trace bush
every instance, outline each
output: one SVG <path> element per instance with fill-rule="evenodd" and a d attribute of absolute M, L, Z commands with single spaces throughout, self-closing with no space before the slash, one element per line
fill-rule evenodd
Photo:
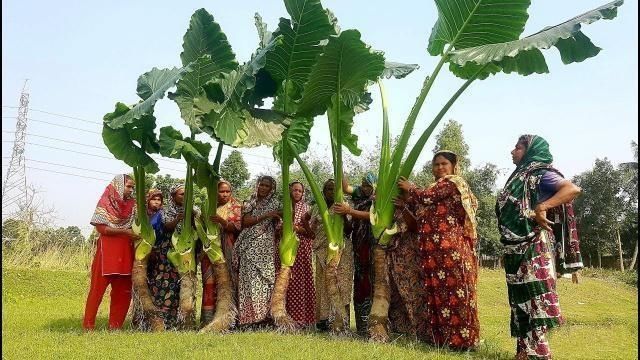
<path fill-rule="evenodd" d="M 638 287 L 638 274 L 636 270 L 628 270 L 623 272 L 609 269 L 595 268 L 585 268 L 579 272 L 582 276 L 596 278 L 605 280 L 610 281 L 620 282 L 631 286 Z"/>

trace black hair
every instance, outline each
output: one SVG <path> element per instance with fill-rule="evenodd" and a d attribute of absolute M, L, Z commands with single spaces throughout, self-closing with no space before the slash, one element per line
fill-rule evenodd
<path fill-rule="evenodd" d="M 452 152 L 448 151 L 440 151 L 435 153 L 432 159 L 432 162 L 436 162 L 435 161 L 438 156 L 441 156 L 448 160 L 455 167 L 457 164 L 458 159 L 456 154 Z"/>

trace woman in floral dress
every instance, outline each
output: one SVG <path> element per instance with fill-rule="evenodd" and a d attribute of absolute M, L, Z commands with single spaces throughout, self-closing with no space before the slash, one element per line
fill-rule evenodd
<path fill-rule="evenodd" d="M 238 309 L 240 325 L 259 325 L 270 322 L 269 315 L 271 297 L 275 281 L 275 226 L 282 213 L 280 201 L 275 198 L 276 180 L 269 176 L 261 176 L 257 182 L 255 191 L 250 198 L 244 205 L 242 211 L 242 222 L 243 228 L 234 246 L 234 263 L 238 271 Z"/>
<path fill-rule="evenodd" d="M 476 252 L 476 232 L 475 211 L 477 207 L 477 201 L 464 179 L 456 175 L 457 156 L 453 152 L 441 151 L 433 156 L 433 173 L 437 181 L 425 189 L 418 189 L 404 178 L 399 179 L 398 185 L 401 191 L 409 192 L 409 200 L 416 208 L 416 214 L 421 253 L 422 273 L 425 295 L 425 307 L 419 315 L 417 334 L 419 339 L 435 346 L 443 346 L 460 350 L 473 349 L 479 342 L 479 327 L 476 289 L 478 268 Z"/>
<path fill-rule="evenodd" d="M 241 223 L 241 206 L 232 195 L 232 186 L 227 180 L 220 180 L 218 184 L 218 196 L 217 201 L 218 207 L 215 215 L 211 216 L 212 221 L 219 224 L 221 228 L 221 245 L 225 261 L 228 267 L 231 280 L 232 294 L 236 294 L 237 284 L 237 267 L 235 270 L 232 265 L 233 257 L 233 248 L 236 238 L 240 231 Z M 202 251 L 201 256 L 201 267 L 203 287 L 200 326 L 203 327 L 212 321 L 215 313 L 216 297 L 216 289 L 215 278 L 213 272 L 213 267 L 210 260 L 206 254 Z"/>

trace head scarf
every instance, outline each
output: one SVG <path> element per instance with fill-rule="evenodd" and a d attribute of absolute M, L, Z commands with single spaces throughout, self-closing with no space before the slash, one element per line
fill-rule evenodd
<path fill-rule="evenodd" d="M 157 189 L 151 189 L 147 192 L 146 196 L 146 200 L 147 214 L 152 216 L 155 212 L 156 211 L 152 211 L 149 204 L 151 200 L 155 197 L 159 196 L 162 202 L 163 200 L 163 195 L 161 190 Z"/>
<path fill-rule="evenodd" d="M 274 200 L 273 198 L 276 191 L 277 185 L 276 181 L 271 176 L 263 175 L 257 179 L 254 191 L 249 200 L 245 204 L 243 209 L 243 213 L 248 213 L 254 210 L 254 209 L 263 207 L 272 208 L 271 210 L 276 210 L 279 206 L 279 202 Z M 258 199 L 258 190 L 260 183 L 264 180 L 268 180 L 271 184 L 271 189 L 269 193 L 262 199 Z"/>
<path fill-rule="evenodd" d="M 135 198 L 131 197 L 127 199 L 123 199 L 126 181 L 129 177 L 123 174 L 114 177 L 110 183 L 105 189 L 97 205 L 93 215 L 90 221 L 91 225 L 106 225 L 113 228 L 124 229 L 130 228 L 134 217 Z"/>
<path fill-rule="evenodd" d="M 373 187 L 374 191 L 375 191 L 377 184 L 377 176 L 373 173 L 374 172 L 368 171 L 362 179 L 363 183 L 366 183 Z"/>
<path fill-rule="evenodd" d="M 549 150 L 549 143 L 540 136 L 532 135 L 523 135 L 530 141 L 523 158 L 509 178 L 498 198 L 496 205 L 496 213 L 498 217 L 499 229 L 501 233 L 501 241 L 506 244 L 515 244 L 529 241 L 535 237 L 533 229 L 537 226 L 535 221 L 531 218 L 533 212 L 532 208 L 538 201 L 538 186 L 543 172 L 549 170 L 561 173 L 552 167 L 553 158 Z"/>
<path fill-rule="evenodd" d="M 176 192 L 180 189 L 185 187 L 184 183 L 175 183 L 170 189 L 170 195 L 168 201 L 168 205 L 164 221 L 169 222 L 173 221 L 179 213 L 184 213 L 184 205 L 178 205 L 174 199 Z M 176 224 L 175 230 L 180 234 L 182 227 L 182 220 Z M 198 217 L 200 212 L 198 207 L 194 206 L 192 211 L 194 216 Z"/>
<path fill-rule="evenodd" d="M 218 205 L 216 213 L 220 216 L 226 220 L 233 214 L 233 210 L 234 206 L 237 206 L 237 202 L 233 195 L 233 188 L 231 183 L 226 180 L 221 178 L 218 182 L 218 189 L 221 184 L 227 184 L 231 192 L 231 195 L 227 203 L 222 205 Z"/>
<path fill-rule="evenodd" d="M 293 211 L 294 215 L 293 224 L 300 225 L 304 219 L 304 216 L 309 212 L 310 208 L 305 199 L 305 187 L 303 183 L 297 180 L 293 180 L 295 181 L 290 182 L 289 187 L 290 191 L 294 184 L 300 184 L 303 189 L 302 198 L 297 203 L 293 203 L 293 207 L 294 207 Z"/>

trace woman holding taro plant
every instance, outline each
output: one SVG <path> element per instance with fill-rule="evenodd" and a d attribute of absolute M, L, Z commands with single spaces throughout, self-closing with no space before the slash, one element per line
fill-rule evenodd
<path fill-rule="evenodd" d="M 231 279 L 231 290 L 232 294 L 236 293 L 238 277 L 237 270 L 232 267 L 233 259 L 233 248 L 236 238 L 240 231 L 241 225 L 241 206 L 232 195 L 232 185 L 227 181 L 221 179 L 218 183 L 217 208 L 216 215 L 211 215 L 211 221 L 218 224 L 221 229 L 221 246 Z M 201 266 L 203 289 L 200 326 L 203 327 L 213 320 L 215 314 L 216 298 L 216 287 L 213 267 L 209 258 L 205 253 L 202 253 Z"/>
<path fill-rule="evenodd" d="M 477 207 L 477 201 L 464 179 L 457 175 L 457 155 L 448 151 L 439 151 L 434 155 L 432 172 L 437 181 L 425 189 L 418 189 L 411 183 L 402 177 L 398 182 L 398 189 L 408 194 L 410 204 L 415 205 L 418 230 L 418 238 L 421 244 L 423 277 L 426 295 L 425 307 L 419 316 L 417 334 L 419 339 L 436 346 L 443 346 L 460 350 L 473 349 L 479 342 L 479 325 L 476 290 L 478 271 L 476 248 L 477 239 L 475 214 Z"/>
<path fill-rule="evenodd" d="M 329 321 L 331 310 L 330 294 L 327 288 L 326 280 L 328 239 L 322 223 L 319 207 L 317 205 L 313 207 L 311 219 L 311 227 L 315 234 L 314 245 L 315 267 L 316 301 L 316 328 L 321 331 L 329 331 L 330 327 Z M 354 264 L 353 260 L 352 243 L 350 238 L 351 230 L 351 224 L 350 217 L 345 216 L 343 236 L 345 245 L 344 250 L 337 267 L 337 275 L 338 282 L 337 286 L 341 305 L 345 307 L 346 320 L 345 328 L 349 328 L 350 307 L 353 283 Z M 335 188 L 335 183 L 334 179 L 329 179 L 323 184 L 322 191 L 325 202 L 329 208 L 333 205 Z"/>
<path fill-rule="evenodd" d="M 132 224 L 134 217 L 135 200 L 132 196 L 135 183 L 133 179 L 127 175 L 122 174 L 116 176 L 105 189 L 98 203 L 90 222 L 96 229 L 99 234 L 96 252 L 92 263 L 90 287 L 86 304 L 82 328 L 93 331 L 99 306 L 107 287 L 111 284 L 111 301 L 109 317 L 109 329 L 120 329 L 126 317 L 131 299 L 132 279 L 131 275 L 133 266 L 134 252 L 132 240 L 137 240 L 141 238 L 132 231 Z"/>
<path fill-rule="evenodd" d="M 305 199 L 304 194 L 304 185 L 298 181 L 294 181 L 289 184 L 290 195 L 293 205 L 293 224 L 295 233 L 299 243 L 295 261 L 291 269 L 291 277 L 286 296 L 286 310 L 298 327 L 308 327 L 315 324 L 315 290 L 313 280 L 312 258 L 313 246 L 313 232 L 310 226 L 310 208 Z"/>
<path fill-rule="evenodd" d="M 273 291 L 275 279 L 275 232 L 276 220 L 280 219 L 282 212 L 282 205 L 275 195 L 276 187 L 276 180 L 270 176 L 260 176 L 257 181 L 256 188 L 250 199 L 244 205 L 242 211 L 242 230 L 234 246 L 235 263 L 238 270 L 238 309 L 239 325 L 261 325 L 268 322 L 271 296 Z"/>
<path fill-rule="evenodd" d="M 165 274 L 176 276 L 175 272 L 170 272 L 171 268 L 165 267 L 166 259 L 166 253 L 163 260 L 163 256 L 161 252 L 161 245 L 166 244 L 163 238 L 164 232 L 162 221 L 163 217 L 163 196 L 162 191 L 155 189 L 150 189 L 146 195 L 146 206 L 149 222 L 155 233 L 156 238 L 161 240 L 152 248 L 147 265 L 147 282 L 149 290 L 149 294 L 162 319 L 167 318 L 166 314 L 171 312 L 171 308 L 165 305 L 167 290 L 163 285 L 165 278 Z M 142 302 L 139 294 L 134 294 L 134 299 L 132 321 L 133 327 L 140 330 L 146 330 L 151 329 L 150 319 L 145 317 Z"/>
<path fill-rule="evenodd" d="M 346 203 L 333 205 L 333 209 L 336 213 L 351 216 L 353 220 L 353 229 L 352 236 L 354 260 L 354 307 L 357 332 L 363 335 L 367 334 L 368 325 L 367 320 L 371 310 L 373 291 L 373 283 L 372 248 L 377 243 L 372 233 L 369 212 L 374 198 L 374 194 L 377 177 L 370 172 L 363 177 L 361 185 L 353 187 L 348 184 L 346 179 L 343 175 L 342 187 L 345 193 L 350 195 L 355 208 L 351 209 Z"/>

